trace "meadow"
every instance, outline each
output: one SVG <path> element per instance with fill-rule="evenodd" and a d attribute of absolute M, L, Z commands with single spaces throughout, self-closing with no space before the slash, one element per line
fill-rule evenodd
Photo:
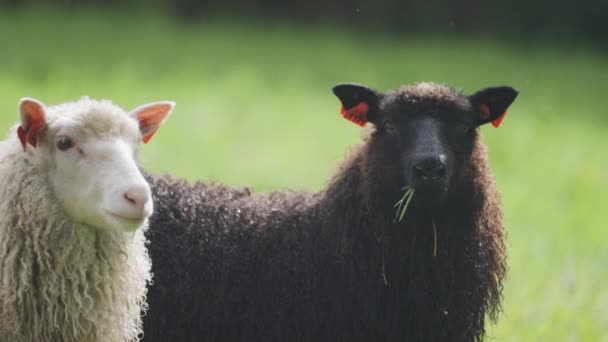
<path fill-rule="evenodd" d="M 86 95 L 96 98 L 109 98 L 127 109 L 149 101 L 169 99 L 178 102 L 173 116 L 141 152 L 142 165 L 155 173 L 169 173 L 192 180 L 214 180 L 264 191 L 288 188 L 318 190 L 323 186 L 344 154 L 361 140 L 362 130 L 339 116 L 339 103 L 330 90 L 335 83 L 351 80 L 385 90 L 404 84 L 430 80 L 452 85 L 470 93 L 489 85 L 512 85 L 521 92 L 500 128 L 482 127 L 499 188 L 503 196 L 509 251 L 509 276 L 504 289 L 504 310 L 497 324 L 488 326 L 488 341 L 608 341 L 608 228 L 605 209 L 608 198 L 608 117 L 605 112 L 608 77 L 608 59 L 606 54 L 582 43 L 565 45 L 531 41 L 501 40 L 491 36 L 415 35 L 386 35 L 378 32 L 350 31 L 337 25 L 314 25 L 234 20 L 213 20 L 184 26 L 158 13 L 124 11 L 88 11 L 61 13 L 53 10 L 0 13 L 0 130 L 7 131 L 18 119 L 17 106 L 20 97 L 31 96 L 51 105 Z"/>

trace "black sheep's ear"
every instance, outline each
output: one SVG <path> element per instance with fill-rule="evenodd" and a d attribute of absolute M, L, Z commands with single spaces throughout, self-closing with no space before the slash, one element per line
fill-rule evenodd
<path fill-rule="evenodd" d="M 469 97 L 472 104 L 479 114 L 480 115 L 478 123 L 480 125 L 492 122 L 493 127 L 499 127 L 507 112 L 507 108 L 513 103 L 518 94 L 518 91 L 511 87 L 505 86 L 500 87 L 494 87 L 482 89 Z"/>
<path fill-rule="evenodd" d="M 363 127 L 368 122 L 374 123 L 377 122 L 377 113 L 379 102 L 381 98 L 381 94 L 366 86 L 352 83 L 340 83 L 332 88 L 333 93 L 338 97 L 342 104 L 341 113 L 343 117 Z"/>

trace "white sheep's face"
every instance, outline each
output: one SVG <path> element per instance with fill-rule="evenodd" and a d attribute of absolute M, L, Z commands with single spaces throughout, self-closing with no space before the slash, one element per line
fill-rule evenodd
<path fill-rule="evenodd" d="M 66 212 L 73 220 L 99 229 L 119 231 L 132 231 L 142 226 L 152 213 L 153 207 L 150 189 L 137 165 L 137 148 L 141 140 L 147 142 L 172 111 L 174 104 L 170 102 L 160 102 L 141 106 L 128 113 L 107 101 L 97 101 L 84 98 L 77 102 L 50 107 L 46 107 L 36 100 L 23 99 L 20 104 L 22 124 L 18 130 L 18 135 L 25 150 L 34 156 L 36 161 L 48 175 L 48 182 L 54 194 Z"/>

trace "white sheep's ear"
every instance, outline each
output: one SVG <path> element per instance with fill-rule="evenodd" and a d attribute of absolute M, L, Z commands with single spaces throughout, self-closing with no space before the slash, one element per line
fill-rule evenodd
<path fill-rule="evenodd" d="M 19 104 L 19 108 L 21 123 L 17 130 L 18 136 L 25 152 L 26 146 L 28 143 L 34 147 L 37 147 L 38 138 L 45 126 L 45 109 L 44 104 L 37 100 L 30 98 L 22 98 Z"/>
<path fill-rule="evenodd" d="M 148 143 L 160 126 L 164 123 L 175 107 L 175 102 L 169 101 L 162 101 L 142 105 L 133 110 L 128 114 L 138 120 L 143 143 Z"/>

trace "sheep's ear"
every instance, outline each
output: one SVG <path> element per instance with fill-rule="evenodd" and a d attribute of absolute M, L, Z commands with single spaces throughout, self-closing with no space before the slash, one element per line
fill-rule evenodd
<path fill-rule="evenodd" d="M 18 137 L 25 152 L 27 143 L 34 147 L 37 147 L 38 138 L 45 126 L 45 107 L 41 102 L 31 98 L 22 98 L 19 104 L 19 108 L 21 123 L 17 130 Z"/>
<path fill-rule="evenodd" d="M 382 95 L 367 86 L 351 83 L 341 83 L 332 88 L 333 93 L 338 97 L 342 104 L 341 113 L 344 118 L 357 124 L 357 125 L 364 126 L 368 122 L 376 123 L 378 105 Z"/>
<path fill-rule="evenodd" d="M 148 143 L 160 126 L 164 123 L 175 107 L 175 103 L 171 101 L 161 101 L 147 104 L 137 107 L 128 114 L 130 115 L 138 120 L 143 143 Z"/>
<path fill-rule="evenodd" d="M 507 109 L 513 102 L 518 95 L 518 91 L 511 87 L 505 86 L 500 87 L 494 87 L 482 89 L 469 97 L 472 104 L 478 112 L 479 116 L 478 124 L 480 125 L 491 122 L 494 127 L 498 127 L 506 115 Z"/>

